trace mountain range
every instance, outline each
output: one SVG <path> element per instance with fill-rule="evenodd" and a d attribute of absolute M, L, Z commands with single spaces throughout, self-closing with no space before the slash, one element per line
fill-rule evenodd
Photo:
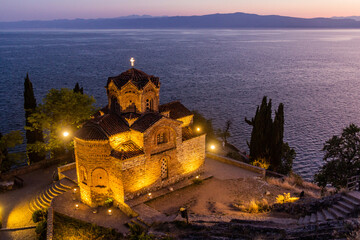
<path fill-rule="evenodd" d="M 127 17 L 111 18 L 87 19 L 82 19 L 66 20 L 66 19 L 46 21 L 30 21 L 8 22 L 0 22 L 0 29 L 29 29 L 48 28 L 52 29 L 56 28 L 65 29 L 166 29 L 189 28 L 214 28 L 218 29 L 225 28 L 259 28 L 263 29 L 274 28 L 315 28 L 336 29 L 360 28 L 360 22 L 352 18 L 335 17 L 333 18 L 301 18 L 272 15 L 261 15 L 236 12 L 238 13 L 220 14 L 214 14 L 198 16 L 192 16 L 154 17 L 147 15 L 132 15 Z"/>

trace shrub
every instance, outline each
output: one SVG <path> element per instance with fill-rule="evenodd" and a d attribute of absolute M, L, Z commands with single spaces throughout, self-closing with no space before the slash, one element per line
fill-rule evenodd
<path fill-rule="evenodd" d="M 38 236 L 38 239 L 41 240 L 46 240 L 47 236 L 46 237 L 47 229 L 47 221 L 45 220 L 43 220 L 39 222 L 36 227 L 35 231 Z"/>
<path fill-rule="evenodd" d="M 281 194 L 276 197 L 276 203 L 280 203 L 281 204 L 290 202 L 294 202 L 298 200 L 300 198 L 296 197 L 292 197 L 291 198 L 290 193 L 283 193 L 283 195 L 281 195 Z"/>
<path fill-rule="evenodd" d="M 34 223 L 37 223 L 43 220 L 46 220 L 47 216 L 47 211 L 45 210 L 37 210 L 35 211 L 34 211 L 32 215 L 32 219 Z"/>
<path fill-rule="evenodd" d="M 104 206 L 108 208 L 108 207 L 112 207 L 113 205 L 113 199 L 111 198 L 107 198 L 109 199 L 105 200 Z"/>
<path fill-rule="evenodd" d="M 270 207 L 267 200 L 265 199 L 260 200 L 262 201 L 257 201 L 253 199 L 252 199 L 247 206 L 242 206 L 234 205 L 237 207 L 242 211 L 244 212 L 253 213 L 259 213 L 266 212 L 270 211 Z"/>
<path fill-rule="evenodd" d="M 199 185 L 204 181 L 202 179 L 194 178 L 196 179 L 192 179 L 193 184 L 198 185 Z"/>
<path fill-rule="evenodd" d="M 252 163 L 253 167 L 254 166 L 260 167 L 264 169 L 268 169 L 270 165 L 270 163 L 264 158 L 259 158 L 255 160 Z"/>

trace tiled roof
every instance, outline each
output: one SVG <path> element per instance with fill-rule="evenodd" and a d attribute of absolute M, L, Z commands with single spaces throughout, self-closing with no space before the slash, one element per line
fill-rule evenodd
<path fill-rule="evenodd" d="M 81 129 L 77 131 L 76 136 L 81 139 L 90 140 L 101 140 L 108 139 L 108 137 L 122 132 L 128 131 L 129 127 L 125 120 L 121 117 L 116 114 L 112 113 L 108 113 L 101 116 L 98 116 L 93 119 L 89 120 Z"/>
<path fill-rule="evenodd" d="M 159 78 L 152 75 L 149 75 L 145 73 L 144 72 L 134 68 L 132 68 L 124 72 L 117 76 L 113 77 L 109 77 L 108 79 L 107 86 L 112 80 L 119 89 L 123 86 L 130 81 L 140 90 L 141 89 L 150 81 L 157 87 L 159 87 L 160 83 Z"/>
<path fill-rule="evenodd" d="M 86 140 L 107 140 L 108 138 L 106 134 L 101 128 L 100 126 L 92 123 L 88 122 L 80 129 L 75 133 L 75 136 L 78 138 Z"/>
<path fill-rule="evenodd" d="M 142 114 L 131 112 L 126 113 L 122 114 L 123 117 L 129 119 L 139 118 L 141 115 Z"/>
<path fill-rule="evenodd" d="M 185 141 L 192 138 L 196 137 L 196 136 L 193 131 L 192 128 L 188 127 L 183 127 L 182 130 L 182 140 Z"/>
<path fill-rule="evenodd" d="M 172 102 L 165 104 L 159 106 L 159 112 L 165 112 L 169 111 L 170 113 L 169 117 L 173 119 L 177 119 L 188 116 L 192 115 L 193 113 L 182 104 L 178 101 L 173 101 L 175 102 Z"/>
<path fill-rule="evenodd" d="M 161 114 L 153 112 L 149 112 L 147 113 L 146 113 L 140 117 L 132 124 L 131 129 L 133 129 L 137 131 L 143 132 L 145 131 L 155 123 L 163 117 Z"/>
<path fill-rule="evenodd" d="M 112 156 L 119 159 L 123 160 L 134 157 L 140 155 L 144 154 L 143 150 L 137 145 L 133 142 L 132 141 L 128 141 L 118 146 L 117 148 L 112 150 L 111 155 Z"/>

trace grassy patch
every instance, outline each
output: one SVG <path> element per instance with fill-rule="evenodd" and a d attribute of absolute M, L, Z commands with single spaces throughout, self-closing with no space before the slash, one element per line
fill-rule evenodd
<path fill-rule="evenodd" d="M 54 240 L 59 239 L 57 240 L 68 239 L 81 240 L 102 239 L 107 240 L 124 239 L 124 237 L 113 229 L 109 229 L 75 219 L 59 213 L 54 212 Z"/>

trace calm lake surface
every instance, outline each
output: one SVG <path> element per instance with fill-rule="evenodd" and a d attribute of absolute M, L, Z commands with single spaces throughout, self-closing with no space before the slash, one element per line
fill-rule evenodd
<path fill-rule="evenodd" d="M 50 88 L 73 87 L 78 81 L 86 93 L 94 96 L 98 106 L 106 105 L 106 93 L 104 87 L 109 76 L 115 76 L 130 68 L 129 57 L 135 57 L 135 67 L 153 75 L 159 76 L 162 83 L 160 101 L 164 103 L 175 100 L 181 100 L 188 108 L 198 110 L 213 121 L 216 128 L 223 127 L 227 119 L 233 120 L 231 141 L 240 148 L 247 150 L 246 141 L 250 139 L 251 127 L 244 122 L 245 117 L 252 118 L 264 94 L 273 99 L 273 109 L 282 101 L 285 106 L 285 140 L 298 152 L 293 169 L 309 180 L 322 164 L 322 146 L 332 135 L 340 133 L 342 129 L 350 123 L 360 124 L 360 30 L 65 30 L 36 30 L 32 31 L 0 31 L 0 132 L 5 133 L 11 130 L 23 129 L 24 122 L 23 101 L 23 79 L 28 71 L 35 90 L 36 97 L 39 103 Z"/>

